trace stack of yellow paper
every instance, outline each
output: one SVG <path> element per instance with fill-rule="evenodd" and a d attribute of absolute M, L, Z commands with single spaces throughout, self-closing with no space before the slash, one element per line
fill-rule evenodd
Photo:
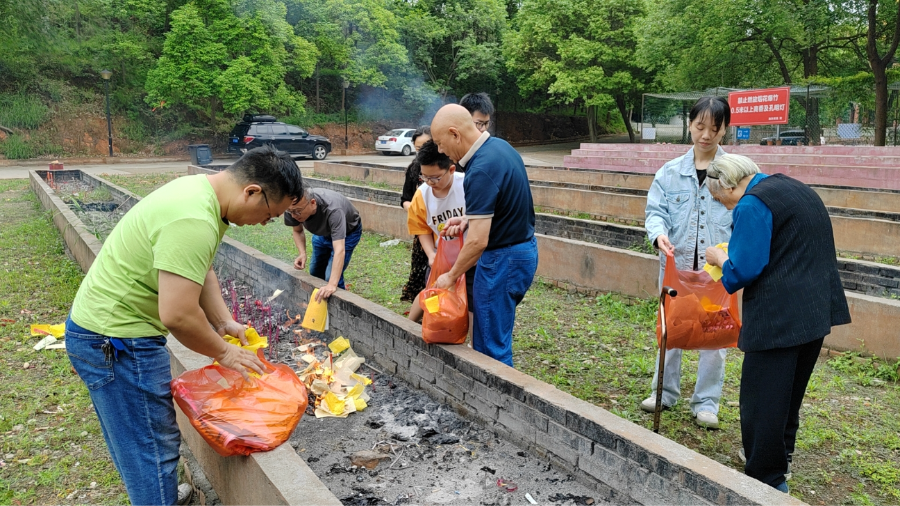
<path fill-rule="evenodd" d="M 245 330 L 245 336 L 248 342 L 248 345 L 244 346 L 237 337 L 228 335 L 224 336 L 225 341 L 232 344 L 255 353 L 261 348 L 268 348 L 268 340 L 267 336 L 260 336 L 255 328 L 250 327 Z M 248 371 L 251 376 L 256 377 L 261 377 L 258 373 L 252 371 Z M 218 362 L 214 362 L 214 364 L 218 364 Z"/>
<path fill-rule="evenodd" d="M 435 296 L 426 299 L 425 303 L 427 310 L 432 314 L 440 312 L 440 301 L 439 297 L 435 295 Z"/>
<path fill-rule="evenodd" d="M 314 289 L 307 307 L 301 327 L 316 331 L 325 332 L 328 314 L 327 309 L 327 299 L 323 299 L 320 303 L 316 301 L 316 295 L 320 289 Z"/>
<path fill-rule="evenodd" d="M 64 337 L 65 331 L 65 324 L 49 325 L 51 324 L 32 324 L 30 327 L 31 336 L 52 336 L 56 338 L 60 338 Z"/>
<path fill-rule="evenodd" d="M 714 281 L 719 281 L 723 275 L 721 267 L 711 265 L 707 262 L 702 269 L 709 274 Z M 728 251 L 728 243 L 720 243 L 715 247 L 721 249 L 727 253 Z"/>

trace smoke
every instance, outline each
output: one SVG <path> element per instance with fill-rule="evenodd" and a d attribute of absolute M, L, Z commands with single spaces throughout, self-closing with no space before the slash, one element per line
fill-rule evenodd
<path fill-rule="evenodd" d="M 429 124 L 440 107 L 447 103 L 456 103 L 456 97 L 450 96 L 443 98 L 433 90 L 431 86 L 419 77 L 408 77 L 403 83 L 390 83 L 387 89 L 364 86 L 360 87 L 355 103 L 355 107 L 359 112 L 360 120 L 383 120 L 405 122 L 410 128 Z"/>

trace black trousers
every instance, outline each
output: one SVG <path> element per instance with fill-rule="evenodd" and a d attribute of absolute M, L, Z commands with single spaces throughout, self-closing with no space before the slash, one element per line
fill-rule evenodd
<path fill-rule="evenodd" d="M 808 383 L 814 369 L 824 337 L 804 344 L 787 348 L 745 353 L 740 386 L 740 406 L 742 441 L 746 456 L 745 474 L 774 487 L 784 482 L 790 456 L 794 451 L 797 431 L 799 426 L 799 413 Z"/>

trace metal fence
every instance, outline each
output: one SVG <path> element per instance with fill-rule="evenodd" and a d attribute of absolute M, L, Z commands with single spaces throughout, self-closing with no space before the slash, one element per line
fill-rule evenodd
<path fill-rule="evenodd" d="M 870 95 L 848 98 L 845 93 L 838 93 L 828 87 L 819 85 L 791 86 L 788 124 L 744 127 L 739 133 L 735 124 L 729 129 L 724 140 L 725 144 L 800 145 L 873 145 L 875 136 L 874 123 L 874 89 Z M 643 142 L 691 144 L 688 112 L 700 97 L 716 96 L 728 97 L 729 92 L 742 90 L 733 88 L 712 88 L 701 92 L 687 92 L 643 95 L 640 122 L 635 125 Z M 900 83 L 893 83 L 890 88 L 886 141 L 887 145 L 900 145 Z"/>

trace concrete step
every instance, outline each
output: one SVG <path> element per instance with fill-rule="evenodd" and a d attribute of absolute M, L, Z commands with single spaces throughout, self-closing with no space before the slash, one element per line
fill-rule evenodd
<path fill-rule="evenodd" d="M 835 146 L 831 145 L 821 146 L 764 146 L 749 144 L 723 146 L 727 151 L 740 154 L 749 153 L 807 154 L 865 156 L 885 155 L 890 156 L 900 156 L 900 146 L 885 146 L 881 147 L 869 146 Z M 606 151 L 624 150 L 636 152 L 686 152 L 691 146 L 684 144 L 639 144 L 617 143 L 604 144 L 596 143 L 582 143 L 579 149 Z"/>
<path fill-rule="evenodd" d="M 879 156 L 844 155 L 804 154 L 742 153 L 734 150 L 732 146 L 723 146 L 724 151 L 733 154 L 739 154 L 750 157 L 757 163 L 773 163 L 796 164 L 858 166 L 881 167 L 900 167 L 900 154 Z M 576 149 L 571 151 L 571 156 L 590 157 L 598 157 L 608 161 L 612 165 L 629 165 L 636 162 L 641 164 L 652 163 L 662 164 L 684 154 L 688 150 L 676 153 L 665 152 L 615 151 Z"/>
<path fill-rule="evenodd" d="M 876 167 L 854 167 L 823 165 L 781 164 L 759 163 L 761 171 L 768 174 L 783 173 L 811 185 L 830 185 L 877 189 L 900 190 L 900 168 Z M 568 167 L 575 168 L 623 171 L 628 167 L 608 165 L 602 157 L 588 157 L 566 156 L 563 163 Z M 630 170 L 636 173 L 653 174 L 660 168 L 653 166 L 631 166 Z"/>

